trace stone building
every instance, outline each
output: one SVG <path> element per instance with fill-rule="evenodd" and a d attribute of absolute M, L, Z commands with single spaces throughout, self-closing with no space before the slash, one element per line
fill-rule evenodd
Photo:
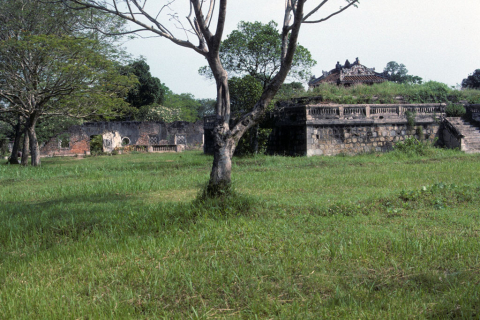
<path fill-rule="evenodd" d="M 379 104 L 345 105 L 320 103 L 314 98 L 302 98 L 279 103 L 273 116 L 272 127 L 272 132 L 269 139 L 267 154 L 273 154 L 295 156 L 330 155 L 347 154 L 351 155 L 368 152 L 385 152 L 393 149 L 394 144 L 411 137 L 434 142 L 437 137 L 441 140 L 441 125 L 444 118 L 445 104 Z M 205 118 L 204 128 L 205 134 L 205 142 L 204 149 L 205 153 L 213 153 L 214 149 L 213 136 L 211 132 L 213 128 L 213 118 Z"/>
<path fill-rule="evenodd" d="M 389 77 L 387 73 L 379 73 L 375 72 L 375 68 L 368 68 L 360 63 L 359 59 L 357 57 L 356 60 L 352 65 L 347 59 L 343 66 L 338 61 L 335 68 L 330 71 L 323 71 L 323 75 L 317 79 L 314 75 L 308 84 L 310 88 L 314 88 L 323 83 L 326 83 L 347 86 L 358 84 L 366 84 L 370 85 L 375 83 L 379 83 L 389 81 Z"/>
<path fill-rule="evenodd" d="M 112 152 L 113 150 L 129 146 L 132 150 L 152 152 L 177 152 L 187 149 L 201 148 L 203 145 L 203 127 L 202 122 L 191 123 L 183 121 L 172 122 L 174 123 L 125 121 L 123 122 L 92 122 L 77 126 L 72 126 L 64 133 L 56 137 L 52 138 L 39 149 L 42 156 L 62 156 L 85 155 L 90 154 L 90 141 L 95 136 L 101 135 L 103 142 L 103 152 Z"/>
<path fill-rule="evenodd" d="M 353 105 L 321 104 L 309 100 L 305 102 L 292 101 L 279 104 L 274 128 L 271 137 L 268 153 L 273 154 L 298 155 L 324 155 L 355 154 L 367 152 L 383 152 L 391 150 L 396 143 L 410 137 L 432 141 L 439 137 L 439 128 L 445 108 L 445 104 L 375 104 Z"/>

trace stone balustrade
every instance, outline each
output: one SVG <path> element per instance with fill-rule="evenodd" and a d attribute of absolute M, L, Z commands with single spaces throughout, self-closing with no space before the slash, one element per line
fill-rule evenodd
<path fill-rule="evenodd" d="M 317 120 L 323 120 L 334 119 L 343 120 L 366 119 L 379 120 L 391 118 L 406 118 L 408 111 L 416 116 L 431 116 L 444 114 L 445 110 L 446 104 L 442 103 L 436 104 L 405 104 L 401 105 L 397 104 L 381 104 L 359 105 L 306 105 L 305 110 L 308 121 Z"/>

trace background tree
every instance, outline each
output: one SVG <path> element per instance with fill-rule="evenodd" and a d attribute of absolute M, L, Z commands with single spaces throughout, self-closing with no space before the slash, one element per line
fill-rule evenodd
<path fill-rule="evenodd" d="M 239 117 L 253 108 L 263 92 L 262 82 L 250 75 L 246 75 L 242 78 L 236 77 L 231 78 L 228 82 L 229 86 L 231 103 L 231 112 L 235 117 Z M 259 123 L 248 130 L 247 131 L 238 142 L 235 152 L 236 155 L 253 154 L 258 152 Z"/>
<path fill-rule="evenodd" d="M 398 64 L 398 63 L 394 61 L 389 61 L 384 69 L 384 72 L 388 74 L 390 76 L 390 80 L 397 83 L 402 83 L 421 84 L 423 80 L 421 77 L 410 75 L 408 75 L 408 70 L 407 70 L 405 65 L 403 64 Z"/>
<path fill-rule="evenodd" d="M 126 74 L 134 74 L 138 79 L 138 84 L 127 93 L 126 101 L 132 106 L 138 109 L 143 106 L 155 104 L 160 105 L 165 101 L 166 88 L 157 77 L 153 77 L 150 72 L 150 66 L 142 58 L 141 60 L 135 61 L 127 65 L 126 70 Z"/>
<path fill-rule="evenodd" d="M 241 21 L 235 30 L 222 41 L 219 54 L 223 66 L 230 76 L 234 76 L 241 77 L 245 75 L 249 75 L 261 82 L 263 89 L 270 83 L 274 76 L 280 69 L 282 62 L 282 40 L 281 35 L 277 29 L 278 25 L 273 21 L 266 24 L 259 22 L 249 22 Z M 312 58 L 310 52 L 304 46 L 298 45 L 293 58 L 289 77 L 299 80 L 303 80 L 307 81 L 311 75 L 310 69 L 317 63 Z M 205 66 L 199 69 L 199 73 L 209 78 L 213 77 L 210 68 Z"/>
<path fill-rule="evenodd" d="M 198 120 L 198 110 L 201 106 L 200 102 L 190 93 L 186 93 L 176 94 L 169 90 L 168 89 L 165 101 L 164 106 L 173 110 L 176 110 L 179 116 L 179 120 L 191 122 L 194 122 Z"/>
<path fill-rule="evenodd" d="M 202 120 L 204 116 L 207 116 L 214 115 L 215 111 L 215 107 L 216 101 L 215 99 L 211 99 L 208 98 L 204 99 L 199 99 L 197 100 L 199 104 L 197 111 L 197 116 L 199 120 Z"/>
<path fill-rule="evenodd" d="M 463 79 L 462 84 L 462 88 L 469 89 L 480 89 L 480 69 L 477 69 L 465 79 Z"/>
<path fill-rule="evenodd" d="M 2 1 L 4 5 L 0 13 L 0 98 L 7 102 L 7 107 L 0 111 L 16 114 L 24 118 L 31 148 L 32 165 L 40 165 L 40 155 L 37 135 L 35 128 L 40 119 L 56 116 L 84 117 L 101 113 L 104 117 L 114 113 L 115 109 L 125 104 L 122 98 L 134 82 L 134 79 L 120 75 L 115 65 L 110 59 L 117 53 L 111 45 L 88 31 L 84 32 L 80 25 L 79 15 L 64 10 L 56 4 L 29 0 L 19 0 L 17 1 Z"/>
<path fill-rule="evenodd" d="M 311 7 L 305 8 L 306 0 L 285 0 L 284 16 L 279 45 L 280 53 L 280 66 L 264 89 L 260 98 L 252 109 L 237 119 L 230 126 L 231 112 L 227 70 L 223 67 L 220 55 L 220 49 L 225 25 L 228 0 L 190 0 L 185 15 L 164 11 L 165 8 L 173 9 L 174 1 L 158 5 L 147 5 L 146 1 L 126 0 L 121 3 L 114 0 L 62 0 L 78 7 L 99 9 L 104 12 L 114 14 L 135 24 L 140 28 L 136 32 L 149 31 L 167 39 L 178 45 L 191 49 L 205 57 L 211 70 L 217 86 L 217 101 L 215 110 L 216 118 L 213 134 L 215 142 L 215 149 L 210 181 L 205 191 L 207 195 L 214 196 L 224 195 L 231 185 L 231 173 L 232 157 L 237 143 L 244 133 L 261 119 L 270 103 L 287 77 L 293 65 L 301 25 L 305 23 L 321 23 L 357 4 L 359 0 L 346 0 L 347 5 L 320 19 L 313 19 L 313 15 L 319 12 L 330 0 L 317 0 L 308 2 Z M 176 22 L 176 28 L 180 33 L 175 33 L 175 28 L 167 28 L 165 24 L 169 19 Z M 195 44 L 189 40 L 188 35 L 194 35 L 196 40 Z M 185 24 L 180 21 L 180 16 L 186 16 Z M 181 34 L 187 35 L 186 39 L 179 38 Z M 214 13 L 217 17 L 216 22 L 213 21 Z"/>
<path fill-rule="evenodd" d="M 230 76 L 242 77 L 247 75 L 260 82 L 264 90 L 279 70 L 282 64 L 282 40 L 281 35 L 277 29 L 279 27 L 273 20 L 266 24 L 259 22 L 249 22 L 241 21 L 238 26 L 221 44 L 219 53 L 222 64 Z M 310 69 L 317 63 L 312 58 L 310 52 L 303 46 L 297 45 L 292 62 L 289 77 L 294 79 L 307 81 L 311 75 Z M 259 124 L 257 123 L 251 130 L 249 136 L 254 137 L 251 144 L 253 153 L 258 153 L 258 136 Z M 212 78 L 212 71 L 206 66 L 200 68 L 199 73 L 209 78 Z M 254 106 L 236 106 L 243 110 L 249 110 Z M 244 82 L 245 85 L 249 82 Z"/>
<path fill-rule="evenodd" d="M 286 83 L 282 84 L 277 94 L 276 99 L 288 99 L 293 97 L 294 96 L 299 95 L 306 92 L 304 87 L 302 83 L 298 82 L 292 82 L 290 83 Z"/>
<path fill-rule="evenodd" d="M 243 113 L 247 112 L 253 108 L 260 97 L 263 91 L 263 87 L 261 82 L 254 77 L 246 74 L 243 78 L 235 77 L 228 80 L 229 87 L 230 91 L 231 107 L 231 112 L 237 116 L 239 116 Z"/>

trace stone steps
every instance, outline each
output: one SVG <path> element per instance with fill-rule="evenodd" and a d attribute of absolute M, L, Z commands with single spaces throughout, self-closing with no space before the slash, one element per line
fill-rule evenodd
<path fill-rule="evenodd" d="M 464 151 L 467 153 L 480 153 L 480 132 L 479 128 L 471 124 L 470 123 L 459 118 L 450 118 L 446 119 L 464 136 L 464 143 L 466 148 Z"/>

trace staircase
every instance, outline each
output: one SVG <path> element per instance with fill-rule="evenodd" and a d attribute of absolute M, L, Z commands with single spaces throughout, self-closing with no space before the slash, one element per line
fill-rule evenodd
<path fill-rule="evenodd" d="M 480 153 L 480 130 L 476 127 L 468 122 L 460 118 L 445 118 L 456 130 L 459 133 L 463 136 L 463 140 L 461 148 L 462 151 L 465 151 L 465 153 Z"/>

